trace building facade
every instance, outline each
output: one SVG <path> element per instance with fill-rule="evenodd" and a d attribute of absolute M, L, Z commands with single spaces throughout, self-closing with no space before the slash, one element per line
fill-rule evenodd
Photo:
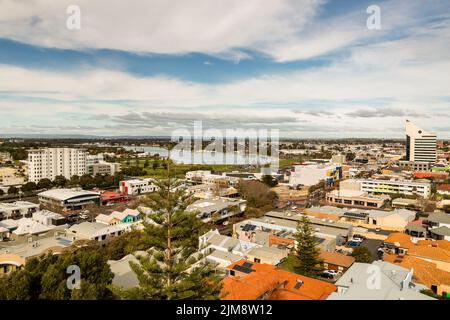
<path fill-rule="evenodd" d="M 370 179 L 365 180 L 361 180 L 361 190 L 370 194 L 399 194 L 412 196 L 415 195 L 425 198 L 429 198 L 431 195 L 431 183 L 429 182 L 399 181 L 384 180 Z"/>
<path fill-rule="evenodd" d="M 47 148 L 43 149 L 34 149 L 28 151 L 29 175 L 29 181 L 38 183 L 42 179 L 47 179 L 54 180 L 56 176 L 63 176 L 68 179 L 75 175 L 81 176 L 86 174 L 86 151 L 82 149 L 68 148 Z"/>
<path fill-rule="evenodd" d="M 428 132 L 420 128 L 408 120 L 407 119 L 406 126 L 407 143 L 406 148 L 406 160 L 416 162 L 426 162 L 434 164 L 437 160 L 437 135 L 434 133 Z"/>

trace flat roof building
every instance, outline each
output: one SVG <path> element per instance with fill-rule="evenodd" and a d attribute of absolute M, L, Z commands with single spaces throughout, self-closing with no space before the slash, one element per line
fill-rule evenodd
<path fill-rule="evenodd" d="M 84 209 L 86 205 L 93 204 L 100 205 L 100 194 L 95 192 L 81 190 L 63 189 L 53 189 L 51 190 L 45 191 L 38 194 L 39 201 L 41 205 L 52 207 L 54 206 L 63 210 L 77 210 Z"/>

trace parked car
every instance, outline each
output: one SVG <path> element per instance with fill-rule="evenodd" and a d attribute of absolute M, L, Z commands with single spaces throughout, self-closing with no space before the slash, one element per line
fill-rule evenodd
<path fill-rule="evenodd" d="M 333 277 L 338 275 L 338 272 L 334 270 L 327 270 L 323 272 L 326 273 L 332 276 L 333 276 Z"/>
<path fill-rule="evenodd" d="M 328 273 L 324 272 L 321 274 L 320 273 L 320 277 L 328 279 L 334 279 L 334 276 Z"/>
<path fill-rule="evenodd" d="M 361 246 L 361 242 L 355 241 L 349 241 L 347 244 L 348 247 L 357 247 Z"/>
<path fill-rule="evenodd" d="M 360 242 L 363 242 L 365 240 L 361 237 L 352 237 L 354 238 L 350 241 Z"/>

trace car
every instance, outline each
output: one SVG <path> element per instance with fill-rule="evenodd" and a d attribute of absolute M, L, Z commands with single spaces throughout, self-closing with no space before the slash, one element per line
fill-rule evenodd
<path fill-rule="evenodd" d="M 333 276 L 333 277 L 339 274 L 338 273 L 338 272 L 334 270 L 327 270 L 323 272 L 331 275 Z"/>
<path fill-rule="evenodd" d="M 353 241 L 349 241 L 347 244 L 348 247 L 357 247 L 361 246 L 361 242 Z"/>
<path fill-rule="evenodd" d="M 365 240 L 363 238 L 359 237 L 354 237 L 351 241 L 359 242 L 363 242 Z"/>
<path fill-rule="evenodd" d="M 334 276 L 328 273 L 324 272 L 321 274 L 320 273 L 320 277 L 328 279 L 333 279 L 334 277 Z"/>

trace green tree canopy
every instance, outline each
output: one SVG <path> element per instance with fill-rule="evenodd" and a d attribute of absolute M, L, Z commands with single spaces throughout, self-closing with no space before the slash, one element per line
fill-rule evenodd
<path fill-rule="evenodd" d="M 297 230 L 295 237 L 296 243 L 295 254 L 294 269 L 297 273 L 305 276 L 316 277 L 322 270 L 320 266 L 321 262 L 320 255 L 320 250 L 317 246 L 317 241 L 314 235 L 314 231 L 307 217 L 303 215 L 301 219 L 298 223 Z"/>
<path fill-rule="evenodd" d="M 53 181 L 53 185 L 57 187 L 65 187 L 68 183 L 67 179 L 63 176 L 62 175 L 57 175 Z"/>
<path fill-rule="evenodd" d="M 359 246 L 361 247 L 357 247 L 353 248 L 353 251 L 351 255 L 352 256 L 355 258 L 356 262 L 364 263 L 368 263 L 372 262 L 372 257 L 371 253 L 368 248 L 364 246 Z"/>
<path fill-rule="evenodd" d="M 45 178 L 43 179 L 42 179 L 38 182 L 37 187 L 39 190 L 44 189 L 48 189 L 52 187 L 52 183 L 50 179 Z"/>
<path fill-rule="evenodd" d="M 198 251 L 198 238 L 201 233 L 203 223 L 196 217 L 195 213 L 187 212 L 186 208 L 191 202 L 179 182 L 172 178 L 168 178 L 163 180 L 157 181 L 158 191 L 148 195 L 143 204 L 154 212 L 148 216 L 154 223 L 144 223 L 147 242 L 150 248 L 146 257 L 138 256 L 140 264 L 130 263 L 131 267 L 137 275 L 140 284 L 138 288 L 118 292 L 121 297 L 127 299 L 160 299 L 164 300 L 187 299 L 218 299 L 221 288 L 221 280 L 210 264 L 202 261 L 201 256 L 195 257 L 194 253 Z"/>

